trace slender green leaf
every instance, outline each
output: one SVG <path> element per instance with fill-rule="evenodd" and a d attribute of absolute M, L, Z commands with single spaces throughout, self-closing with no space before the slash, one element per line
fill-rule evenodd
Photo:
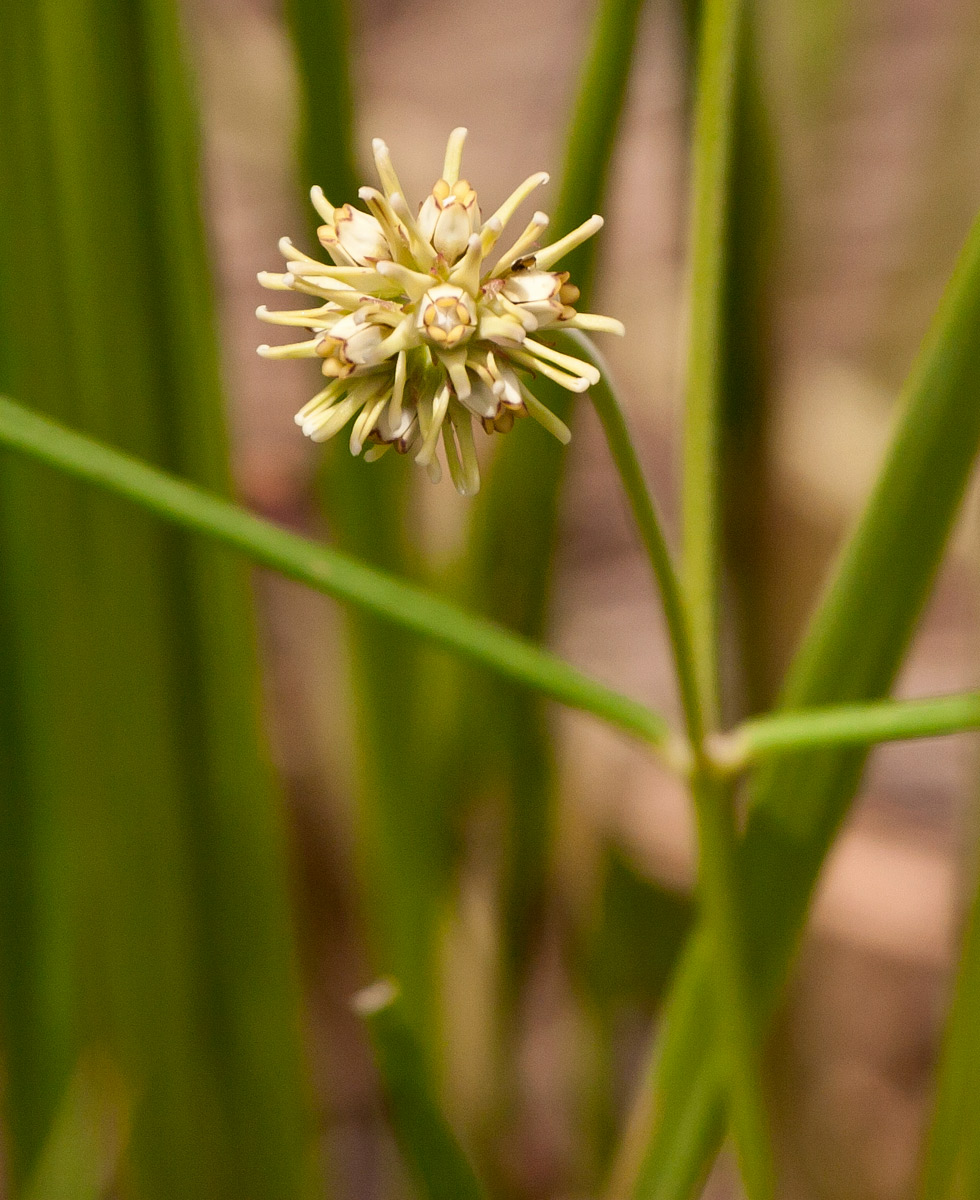
<path fill-rule="evenodd" d="M 131 1102 L 116 1071 L 107 1063 L 90 1054 L 82 1059 L 72 1077 L 40 1156 L 24 1190 L 24 1200 L 102 1200 L 113 1186 L 121 1154 L 126 1142 Z"/>
<path fill-rule="evenodd" d="M 718 631 L 721 588 L 721 478 L 728 310 L 731 249 L 729 235 L 733 152 L 737 128 L 738 72 L 744 65 L 742 0 L 705 0 L 700 19 L 693 130 L 692 207 L 690 229 L 690 321 L 684 428 L 682 586 L 689 616 L 699 715 L 709 729 L 721 718 Z M 775 1197 L 775 1169 L 763 1089 L 754 983 L 749 965 L 744 892 L 738 855 L 733 793 L 700 764 L 693 781 L 692 796 L 698 818 L 700 902 L 711 956 L 720 1062 L 726 1087 L 728 1116 L 743 1181 L 750 1200 Z M 695 758 L 701 758 L 700 729 L 695 733 Z"/>
<path fill-rule="evenodd" d="M 442 1111 L 423 1050 L 406 1020 L 396 986 L 383 979 L 359 994 L 354 1000 L 355 1008 L 368 1027 L 391 1119 L 400 1148 L 423 1200 L 482 1200 L 484 1191 L 467 1157 Z"/>
<path fill-rule="evenodd" d="M 951 1007 L 948 1015 L 918 1191 L 921 1200 L 953 1200 L 977 1195 L 980 1125 L 977 1096 L 980 1091 L 980 887 L 976 887 L 967 920 Z"/>
<path fill-rule="evenodd" d="M 724 577 L 728 582 L 740 653 L 742 694 L 749 713 L 772 706 L 784 664 L 778 658 L 774 629 L 785 624 L 784 607 L 773 584 L 774 540 L 772 535 L 771 418 L 773 395 L 772 348 L 775 343 L 773 283 L 781 215 L 780 170 L 772 119 L 764 92 L 758 41 L 759 8 L 749 4 L 743 18 L 737 69 L 726 255 L 725 306 L 722 336 L 721 425 L 721 496 L 724 524 Z"/>
<path fill-rule="evenodd" d="M 724 250 L 723 309 L 718 336 L 720 475 L 718 484 L 724 524 L 723 565 L 740 652 L 740 697 L 751 713 L 771 704 L 782 665 L 774 656 L 773 628 L 785 611 L 772 596 L 772 539 L 768 525 L 771 508 L 770 456 L 771 360 L 774 330 L 771 279 L 774 266 L 781 205 L 776 140 L 765 97 L 758 48 L 759 6 L 748 4 L 742 17 L 734 84 L 729 178 Z M 696 80 L 696 49 L 700 40 L 705 5 L 699 0 L 680 0 L 691 58 L 691 92 Z M 723 717 L 730 716 L 731 696 L 722 696 Z"/>
<path fill-rule="evenodd" d="M 4 656 L 14 671 L 4 756 L 16 775 L 3 859 L 18 859 L 2 950 L 14 1178 L 29 1175 L 79 1052 L 94 1039 L 111 1047 L 135 1101 L 129 1175 L 141 1197 L 298 1196 L 311 1132 L 300 1048 L 298 1003 L 280 831 L 258 719 L 254 635 L 246 577 L 227 557 L 156 525 L 131 507 L 8 459 L 0 483 Z M 227 480 L 208 276 L 198 211 L 194 125 L 172 0 L 15 0 L 0 13 L 0 159 L 0 352 L 3 386 L 14 385 L 39 408 L 221 489 Z"/>
<path fill-rule="evenodd" d="M 759 758 L 822 746 L 845 745 L 867 745 L 884 741 L 941 736 L 980 728 L 980 693 L 971 692 L 934 698 L 905 701 L 883 701 L 870 704 L 844 705 L 798 711 L 783 711 L 750 720 L 728 735 L 721 735 L 717 741 L 719 761 L 741 767 Z"/>
<path fill-rule="evenodd" d="M 874 699 L 888 692 L 929 593 L 980 443 L 980 409 L 974 398 L 980 383 L 980 346 L 974 334 L 980 319 L 980 220 L 972 230 L 934 322 L 908 380 L 894 438 L 882 472 L 815 617 L 783 693 L 782 707 L 788 710 Z M 741 854 L 751 915 L 753 959 L 764 1014 L 777 1004 L 819 871 L 859 784 L 866 753 L 863 749 L 831 749 L 781 756 L 763 765 L 752 783 L 750 816 Z M 717 1148 L 722 1129 L 715 1050 L 700 1026 L 703 993 L 712 986 L 702 936 L 696 937 L 689 952 L 690 966 L 679 973 L 685 993 L 672 1004 L 659 1068 L 654 1067 L 660 1117 L 649 1140 L 632 1193 L 638 1200 L 690 1197 Z"/>
<path fill-rule="evenodd" d="M 252 515 L 237 506 L 151 466 L 28 411 L 8 398 L 0 396 L 0 444 L 14 448 L 135 502 L 163 518 L 245 553 L 253 560 L 323 592 L 349 602 L 572 707 L 589 711 L 671 755 L 678 754 L 665 720 L 645 706 L 596 683 L 558 657 L 414 585 L 392 578 L 330 547 L 321 546 Z"/>
<path fill-rule="evenodd" d="M 72 671 L 58 687 L 73 646 L 86 647 L 75 606 L 63 604 L 80 586 L 71 512 L 78 496 L 68 479 L 40 488 L 34 465 L 4 459 L 0 473 L 0 661 L 4 683 L 0 691 L 0 856 L 0 943 L 8 1172 L 13 1186 L 25 1179 L 41 1152 L 76 1060 L 78 1047 L 72 988 L 75 895 L 72 886 L 72 832 L 60 801 L 74 773 L 76 805 L 86 807 L 90 796 L 90 740 L 86 735 L 80 673 Z M 67 412 L 63 365 L 53 353 L 25 354 L 34 330 L 42 327 L 52 292 L 64 305 L 60 287 L 55 291 L 60 247 L 52 236 L 49 208 L 53 187 L 45 114 L 38 95 L 36 50 L 40 39 L 39 6 L 10 4 L 0 14 L 0 376 L 51 411 Z M 45 539 L 36 546 L 35 520 Z"/>
<path fill-rule="evenodd" d="M 356 782 L 361 889 L 376 971 L 398 978 L 406 1010 L 431 1047 L 437 1039 L 436 954 L 447 850 L 446 812 L 427 781 L 428 744 L 437 733 L 429 706 L 419 706 L 418 645 L 401 631 L 361 610 L 348 613 L 349 674 L 357 737 Z M 353 126 L 351 16 L 346 0 L 287 0 L 285 11 L 298 67 L 301 121 L 299 155 L 302 202 L 310 218 L 310 236 L 315 246 L 315 214 L 309 203 L 309 187 L 319 184 L 333 204 L 357 203 L 358 187 L 370 181 L 358 175 Z M 370 465 L 352 458 L 340 440 L 326 448 L 320 482 L 324 513 L 333 536 L 343 549 L 388 571 L 409 576 L 415 563 L 403 525 L 411 475 L 395 457 Z M 412 757 L 404 753 L 405 743 L 416 747 Z M 311 393 L 320 386 L 311 372 Z"/>
<path fill-rule="evenodd" d="M 682 581 L 689 609 L 698 683 L 709 725 L 718 719 L 718 606 L 720 591 L 719 564 L 719 464 L 721 441 L 721 406 L 724 335 L 726 258 L 729 191 L 734 124 L 736 68 L 740 60 L 741 8 L 740 0 L 707 0 L 701 21 L 694 122 L 690 270 L 690 322 L 684 436 Z"/>
<path fill-rule="evenodd" d="M 768 1117 L 763 1093 L 758 1014 L 755 1009 L 754 989 L 748 976 L 748 947 L 744 916 L 746 908 L 738 849 L 733 786 L 700 769 L 695 775 L 691 788 L 698 828 L 698 897 L 705 937 L 710 949 L 715 1003 L 715 1027 L 722 1074 L 726 1084 L 728 1122 L 735 1144 L 740 1172 L 748 1200 L 776 1200 L 775 1168 Z"/>

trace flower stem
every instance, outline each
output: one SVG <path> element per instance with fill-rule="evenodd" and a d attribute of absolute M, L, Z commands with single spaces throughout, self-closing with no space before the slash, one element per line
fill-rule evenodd
<path fill-rule="evenodd" d="M 607 443 L 636 523 L 661 597 L 687 731 L 692 745 L 700 745 L 704 735 L 704 720 L 691 640 L 688 616 L 678 577 L 656 505 L 648 486 L 627 423 L 624 411 L 614 388 L 609 366 L 588 337 L 576 331 L 570 331 L 562 335 L 572 341 L 579 352 L 585 354 L 601 372 L 600 382 L 590 388 L 589 395 L 602 426 Z"/>
<path fill-rule="evenodd" d="M 661 593 L 694 763 L 690 789 L 698 823 L 700 896 L 716 980 L 716 1029 L 729 1091 L 729 1116 L 743 1179 L 750 1200 L 768 1200 L 775 1195 L 775 1171 L 761 1083 L 761 1050 L 748 973 L 742 897 L 737 864 L 738 839 L 733 810 L 733 785 L 722 780 L 709 762 L 701 687 L 691 641 L 685 602 L 663 530 L 607 367 L 585 336 L 568 333 L 581 351 L 585 352 L 601 371 L 601 381 L 589 390 Z"/>
<path fill-rule="evenodd" d="M 714 967 L 715 985 L 715 1038 L 728 1086 L 729 1120 L 743 1182 L 749 1200 L 775 1200 L 775 1172 L 768 1121 L 761 1085 L 762 1069 L 759 1030 L 748 969 L 747 944 L 743 916 L 745 909 L 738 865 L 733 783 L 716 778 L 708 770 L 700 769 L 693 776 L 691 788 L 697 816 L 699 847 L 699 898 Z"/>

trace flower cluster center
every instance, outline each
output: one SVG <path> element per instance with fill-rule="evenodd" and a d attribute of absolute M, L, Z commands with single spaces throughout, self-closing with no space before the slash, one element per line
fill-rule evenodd
<path fill-rule="evenodd" d="M 350 452 L 371 461 L 392 450 L 412 456 L 436 481 L 440 477 L 439 446 L 456 488 L 466 496 L 478 490 L 480 473 L 473 433 L 476 424 L 488 434 L 509 432 L 518 416 L 530 416 L 563 443 L 572 436 L 564 422 L 535 396 L 530 383 L 541 377 L 577 394 L 599 381 L 598 367 L 552 344 L 548 333 L 564 330 L 623 332 L 623 325 L 613 318 L 575 310 L 578 291 L 554 264 L 602 227 L 597 214 L 549 245 L 539 246 L 549 218 L 538 210 L 517 238 L 497 244 L 517 209 L 548 176 L 541 171 L 529 177 L 484 220 L 475 190 L 460 175 L 465 128 L 450 133 L 441 176 L 419 206 L 409 205 L 384 141 L 372 143 L 381 189 L 368 186 L 358 190 L 367 211 L 348 203 L 336 208 L 316 186 L 310 196 L 323 223 L 316 232 L 330 263 L 303 253 L 286 237 L 279 242 L 287 267 L 282 273 L 261 273 L 260 282 L 272 289 L 314 298 L 314 305 L 273 312 L 261 306 L 256 314 L 263 320 L 308 331 L 305 340 L 258 348 L 264 358 L 319 358 L 325 385 L 295 416 L 305 435 L 323 442 L 350 424 Z"/>

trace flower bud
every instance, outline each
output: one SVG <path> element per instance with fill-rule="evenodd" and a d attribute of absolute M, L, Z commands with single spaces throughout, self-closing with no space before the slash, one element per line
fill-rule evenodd
<path fill-rule="evenodd" d="M 381 342 L 389 328 L 361 320 L 358 313 L 351 313 L 335 323 L 317 344 L 317 354 L 324 359 L 323 375 L 344 378 L 352 374 L 358 366 L 364 365 L 370 361 L 371 354 Z"/>
<path fill-rule="evenodd" d="M 440 179 L 424 202 L 419 213 L 418 224 L 421 233 L 450 264 L 454 263 L 466 250 L 470 236 L 480 230 L 481 216 L 476 193 L 466 180 L 459 180 L 451 186 L 444 179 Z"/>
<path fill-rule="evenodd" d="M 376 218 L 355 208 L 348 203 L 335 210 L 331 241 L 335 239 L 341 248 L 357 265 L 368 266 L 390 257 L 390 251 L 381 226 Z M 331 230 L 331 226 L 324 226 L 324 233 Z"/>

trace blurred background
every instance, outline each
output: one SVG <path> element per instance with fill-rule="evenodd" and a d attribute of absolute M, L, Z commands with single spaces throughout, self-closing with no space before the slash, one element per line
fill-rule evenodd
<path fill-rule="evenodd" d="M 71 1083 L 96 1091 L 103 1194 L 142 1194 L 138 1175 L 210 1126 L 147 1134 L 142 1168 L 117 1170 L 157 1067 L 147 1058 L 142 1085 L 122 1063 L 142 1060 L 140 1021 L 158 973 L 187 969 L 183 1005 L 206 1015 L 197 1034 L 212 1064 L 179 1086 L 221 1090 L 220 1069 L 251 1035 L 265 1050 L 242 1066 L 245 1092 L 264 1078 L 300 1097 L 290 1137 L 308 1127 L 316 1144 L 303 1180 L 277 1194 L 379 1200 L 405 1188 L 351 996 L 402 953 L 413 935 L 375 913 L 401 862 L 417 856 L 410 785 L 395 820 L 363 800 L 363 690 L 354 685 L 343 612 L 320 596 L 262 573 L 247 586 L 235 564 L 201 567 L 187 549 L 158 550 L 211 605 L 216 587 L 247 629 L 245 586 L 255 590 L 263 720 L 278 781 L 239 830 L 234 785 L 216 817 L 191 787 L 182 798 L 173 861 L 154 858 L 167 805 L 127 833 L 126 795 L 139 804 L 147 756 L 110 772 L 77 831 L 58 838 L 8 810 L 5 858 L 34 864 L 7 897 L 7 1110 L 15 1109 L 6 1195 L 46 1195 L 32 1164 L 51 1156 L 51 1123 L 89 1130 L 93 1108 L 72 1100 Z M 731 717 L 771 700 L 834 552 L 868 489 L 889 433 L 895 398 L 980 197 L 980 17 L 970 0 L 867 0 L 860 4 L 762 3 L 756 45 L 772 185 L 760 203 L 767 225 L 741 248 L 765 276 L 764 315 L 754 311 L 768 403 L 743 469 L 751 505 L 730 502 L 733 551 L 728 632 Z M 451 811 L 451 865 L 430 915 L 435 1049 L 450 1109 L 503 1194 L 530 1198 L 595 1196 L 641 1069 L 659 1001 L 691 918 L 694 860 L 692 820 L 683 791 L 639 749 L 585 716 L 549 711 L 554 786 L 538 817 L 547 827 L 540 890 L 521 908 L 520 970 L 508 996 L 508 809 L 497 789 L 500 772 L 457 761 L 466 802 Z M 769 1061 L 787 1199 L 896 1200 L 911 1191 L 973 850 L 980 776 L 974 740 L 961 737 L 876 750 L 857 806 L 825 872 Z M 308 364 L 259 361 L 256 271 L 277 268 L 280 235 L 312 251 L 297 152 L 302 104 L 287 21 L 275 0 L 187 0 L 181 13 L 200 108 L 205 222 L 212 259 L 232 474 L 241 500 L 273 520 L 318 537 L 336 537 L 359 493 L 322 485 L 321 450 L 302 439 L 291 418 L 312 391 Z M 385 138 L 410 196 L 420 201 L 438 176 L 449 129 L 470 128 L 463 169 L 488 212 L 530 171 L 553 172 L 539 207 L 554 209 L 566 127 L 594 10 L 586 0 L 443 4 L 428 0 L 354 0 L 350 7 L 356 155 L 368 165 L 371 137 Z M 683 347 L 690 62 L 686 6 L 655 0 L 645 6 L 604 212 L 593 309 L 624 319 L 628 336 L 607 351 L 654 489 L 669 516 L 674 510 Z M 659 609 L 596 419 L 582 404 L 560 497 L 558 551 L 548 610 L 549 643 L 600 678 L 677 715 Z M 921 696 L 978 686 L 978 505 L 972 496 L 898 690 Z M 402 501 L 413 570 L 449 580 L 465 546 L 469 502 L 421 478 Z M 423 720 L 387 729 L 400 770 L 420 787 L 437 755 L 424 730 L 444 720 L 445 666 L 426 660 L 417 687 Z M 186 872 L 205 918 L 187 961 L 157 957 L 155 921 L 198 925 L 178 894 L 156 915 L 139 912 L 148 863 L 164 874 Z M 133 920 L 77 971 L 78 932 L 52 934 L 77 899 L 32 900 L 78 877 L 85 928 L 112 925 L 118 903 Z M 216 1138 L 249 1140 L 256 1111 L 214 1101 Z M 130 870 L 113 899 L 105 875 L 64 865 L 99 853 Z M 535 511 L 519 493 L 495 535 L 519 540 Z M 342 115 L 309 111 L 310 137 L 329 155 Z M 69 1028 L 46 1091 L 32 1050 Z M 7 495 L 6 552 L 20 556 L 25 502 Z M 117 244 L 104 284 L 84 301 L 97 307 L 134 262 Z M 66 994 L 83 996 L 91 1037 L 55 1011 Z M 85 683 L 63 703 L 69 725 L 102 694 Z M 97 536 L 106 554 L 147 540 L 140 528 Z M 738 1194 L 725 1160 L 704 1193 L 716 1200 Z M 209 633 L 194 650 L 196 664 L 236 655 Z M 225 1196 L 212 1163 L 183 1194 Z M 281 840 L 283 856 L 257 884 L 248 864 Z M 192 474 L 193 453 L 164 437 L 163 461 Z M 202 712 L 222 704 L 187 654 Z M 29 706 L 40 687 L 21 648 L 15 665 Z M 147 976 L 141 993 L 112 976 L 138 961 Z M 263 1004 L 223 1007 L 230 992 L 258 987 Z M 123 75 L 144 68 L 115 46 L 105 60 Z M 227 931 L 227 968 L 199 962 Z M 416 652 L 398 635 L 384 641 L 385 662 Z M 114 685 L 117 705 L 146 684 L 135 675 Z M 240 1198 L 277 1193 L 249 1174 Z M 238 867 L 221 867 L 220 838 L 234 842 Z M 138 716 L 105 737 L 140 737 Z M 14 615 L 31 607 L 29 589 L 9 602 Z M 208 607 L 203 629 L 232 619 Z M 111 177 L 101 219 L 112 226 Z M 107 413 L 103 433 L 115 441 L 119 423 Z M 275 1147 L 254 1170 L 275 1172 Z M 12 265 L 0 282 L 19 294 Z M 276 907 L 283 877 L 291 909 Z M 42 944 L 76 949 L 43 957 Z"/>

